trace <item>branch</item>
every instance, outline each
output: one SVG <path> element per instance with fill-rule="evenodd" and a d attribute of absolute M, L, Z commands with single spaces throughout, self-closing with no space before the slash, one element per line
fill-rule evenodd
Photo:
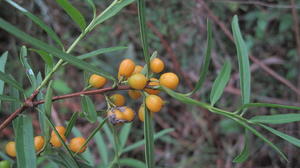
<path fill-rule="evenodd" d="M 2 131 L 7 125 L 11 123 L 13 119 L 14 119 L 20 114 L 27 109 L 30 108 L 37 106 L 37 105 L 45 103 L 45 100 L 43 100 L 33 101 L 36 96 L 39 92 L 39 90 L 36 90 L 29 98 L 24 101 L 23 105 L 14 112 L 1 123 L 0 127 L 0 131 Z M 86 91 L 82 91 L 74 93 L 64 95 L 60 96 L 54 96 L 52 99 L 52 101 L 56 101 L 58 100 L 70 98 L 77 97 L 84 95 L 93 95 L 107 92 L 111 91 L 120 90 L 128 90 L 131 88 L 128 86 L 120 86 L 116 87 L 109 87 L 101 89 L 92 90 Z"/>

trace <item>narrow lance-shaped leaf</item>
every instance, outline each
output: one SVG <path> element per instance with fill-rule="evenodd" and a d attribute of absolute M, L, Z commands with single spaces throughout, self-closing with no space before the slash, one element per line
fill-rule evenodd
<path fill-rule="evenodd" d="M 23 88 L 22 87 L 18 82 L 8 75 L 4 73 L 1 71 L 0 72 L 0 80 L 1 80 L 10 85 L 11 86 L 12 86 L 22 92 L 24 92 Z"/>
<path fill-rule="evenodd" d="M 238 110 L 243 110 L 244 108 L 253 107 L 264 107 L 279 108 L 290 109 L 295 110 L 299 110 L 300 112 L 300 107 L 295 106 L 283 105 L 278 104 L 262 103 L 248 103 L 250 104 L 245 104 Z"/>
<path fill-rule="evenodd" d="M 16 119 L 13 121 L 14 133 L 15 131 L 16 144 L 17 160 L 17 164 L 18 168 L 35 168 L 36 166 L 36 157 L 34 145 L 33 131 L 32 122 L 30 117 L 21 115 Z"/>
<path fill-rule="evenodd" d="M 5 71 L 5 67 L 7 59 L 8 53 L 9 52 L 5 52 L 1 55 L 0 60 L 0 71 L 4 73 Z M 4 81 L 0 80 L 0 95 L 2 95 L 4 90 Z M 1 107 L 1 100 L 0 102 L 0 109 Z"/>
<path fill-rule="evenodd" d="M 80 10 L 78 10 L 67 0 L 56 0 L 56 1 L 72 19 L 80 28 L 83 32 L 86 26 L 86 22 L 85 19 L 79 11 Z"/>
<path fill-rule="evenodd" d="M 21 103 L 22 102 L 18 99 L 14 97 L 10 96 L 0 95 L 0 100 L 3 101 L 17 102 Z"/>
<path fill-rule="evenodd" d="M 72 115 L 70 120 L 68 121 L 66 130 L 65 135 L 67 137 L 68 137 L 72 130 L 72 128 L 73 128 L 80 113 L 78 112 L 74 112 Z"/>
<path fill-rule="evenodd" d="M 132 126 L 131 122 L 130 124 L 125 124 L 122 128 L 120 132 L 120 137 L 121 151 L 123 147 L 124 147 L 130 133 L 130 131 Z"/>
<path fill-rule="evenodd" d="M 247 160 L 249 156 L 250 152 L 250 143 L 249 145 L 250 137 L 249 133 L 246 129 L 245 132 L 244 138 L 245 138 L 244 142 L 244 146 L 242 151 L 239 155 L 234 158 L 233 162 L 237 163 L 241 163 Z"/>
<path fill-rule="evenodd" d="M 54 65 L 53 57 L 51 55 L 44 51 L 35 49 L 30 49 L 28 50 L 36 52 L 40 57 L 41 55 L 41 57 L 45 63 L 45 74 L 47 75 L 52 69 Z"/>
<path fill-rule="evenodd" d="M 103 137 L 101 133 L 99 132 L 97 132 L 94 137 L 97 147 L 98 151 L 99 152 L 101 157 L 100 157 L 104 166 L 107 166 L 108 164 L 108 156 L 109 154 L 107 150 L 107 145 L 106 145 Z"/>
<path fill-rule="evenodd" d="M 51 116 L 52 106 L 52 100 L 53 94 L 52 85 L 53 81 L 51 80 L 48 85 L 45 97 L 45 112 L 48 117 Z"/>
<path fill-rule="evenodd" d="M 241 31 L 240 30 L 238 21 L 238 17 L 235 15 L 232 22 L 232 27 L 233 35 L 236 47 L 237 52 L 239 69 L 240 77 L 240 83 L 242 98 L 242 103 L 245 104 L 249 103 L 250 101 L 251 86 L 250 85 L 251 80 L 250 71 L 249 59 L 248 54 L 247 47 L 242 37 Z"/>
<path fill-rule="evenodd" d="M 24 8 L 15 3 L 14 1 L 10 0 L 4 0 L 7 2 L 18 10 L 33 21 L 35 23 L 45 31 L 50 37 L 51 38 L 62 48 L 64 48 L 62 43 L 56 33 L 41 20 L 37 17 L 28 11 Z"/>
<path fill-rule="evenodd" d="M 93 18 L 97 17 L 96 16 L 96 8 L 94 3 L 93 0 L 86 0 L 86 1 L 92 9 L 93 13 Z"/>
<path fill-rule="evenodd" d="M 230 78 L 231 70 L 231 64 L 229 60 L 227 60 L 221 70 L 221 71 L 214 82 L 212 88 L 210 96 L 211 105 L 214 105 L 220 98 L 224 91 L 224 89 L 226 86 Z"/>
<path fill-rule="evenodd" d="M 12 25 L 1 18 L 0 19 L 0 28 L 1 28 L 19 38 L 25 42 L 27 42 L 35 47 L 45 51 L 51 54 L 53 54 L 53 56 L 57 57 L 81 69 L 97 74 L 112 80 L 115 81 L 115 78 L 111 75 L 100 68 L 89 64 L 69 54 L 65 53 L 62 51 L 39 40 L 25 33 Z M 2 76 L 3 76 L 0 72 L 0 80 Z"/>
<path fill-rule="evenodd" d="M 259 123 L 274 124 L 284 124 L 294 122 L 300 121 L 300 114 L 294 113 L 288 113 L 290 114 L 285 114 L 267 115 L 255 116 L 248 121 L 250 121 L 255 123 Z"/>
<path fill-rule="evenodd" d="M 37 84 L 35 75 L 32 68 L 31 67 L 28 61 L 28 57 L 27 48 L 24 46 L 22 46 L 20 52 L 20 60 L 24 68 L 25 68 L 25 72 L 33 88 L 36 88 L 37 87 L 36 83 Z"/>
<path fill-rule="evenodd" d="M 119 47 L 114 47 L 104 48 L 98 49 L 94 51 L 81 55 L 76 58 L 80 59 L 85 59 L 90 58 L 101 54 L 117 51 L 127 49 L 127 47 L 121 46 L 117 46 Z"/>
<path fill-rule="evenodd" d="M 144 163 L 141 161 L 135 159 L 129 158 L 123 158 L 119 160 L 120 165 L 127 166 L 134 168 L 144 168 L 146 167 L 145 163 Z"/>
<path fill-rule="evenodd" d="M 81 104 L 83 112 L 86 114 L 87 118 L 90 122 L 95 122 L 97 119 L 97 115 L 95 107 L 91 99 L 92 98 L 90 98 L 87 96 L 82 96 L 81 100 Z"/>
<path fill-rule="evenodd" d="M 208 19 L 207 21 L 207 44 L 205 54 L 200 70 L 199 75 L 199 79 L 197 83 L 196 84 L 195 88 L 190 92 L 185 95 L 189 95 L 188 96 L 193 94 L 199 90 L 202 86 L 206 78 L 208 71 L 208 70 L 210 63 L 211 58 L 212 40 L 212 25 L 210 21 Z"/>

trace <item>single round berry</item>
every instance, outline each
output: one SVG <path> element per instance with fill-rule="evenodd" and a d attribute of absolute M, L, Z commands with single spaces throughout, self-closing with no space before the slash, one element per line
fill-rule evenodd
<path fill-rule="evenodd" d="M 55 128 L 59 134 L 60 136 L 64 136 L 64 135 L 66 131 L 65 127 L 61 126 L 56 126 Z M 56 134 L 54 130 L 53 131 L 52 129 L 51 136 L 57 135 Z"/>
<path fill-rule="evenodd" d="M 136 65 L 132 74 L 133 75 L 134 74 L 141 73 L 143 69 L 143 67 L 139 65 Z"/>
<path fill-rule="evenodd" d="M 130 122 L 131 121 L 133 120 L 135 116 L 135 112 L 133 111 L 134 110 L 128 107 L 124 106 L 122 107 L 119 108 L 119 109 L 123 114 L 123 119 Z"/>
<path fill-rule="evenodd" d="M 154 78 L 151 78 L 149 84 L 148 82 L 148 86 L 158 86 L 159 84 L 159 83 L 158 79 Z M 156 89 L 152 89 L 146 88 L 145 91 L 149 94 L 155 94 L 156 95 L 160 93 L 160 91 Z"/>
<path fill-rule="evenodd" d="M 53 147 L 58 148 L 62 146 L 62 144 L 58 136 L 56 135 L 51 135 L 50 142 L 51 143 Z M 65 136 L 61 136 L 61 137 L 65 143 L 66 140 L 66 137 Z"/>
<path fill-rule="evenodd" d="M 16 157 L 16 143 L 13 141 L 11 141 L 7 143 L 5 147 L 5 150 L 7 154 L 11 157 Z"/>
<path fill-rule="evenodd" d="M 86 140 L 82 137 L 74 137 L 76 138 L 72 138 L 69 145 L 70 150 L 76 153 L 80 153 L 84 152 L 87 147 L 86 146 L 82 146 L 85 144 Z"/>
<path fill-rule="evenodd" d="M 161 75 L 159 81 L 160 85 L 164 86 L 171 89 L 176 89 L 178 85 L 179 81 L 179 79 L 177 75 L 171 72 L 167 72 L 169 73 L 165 73 Z"/>
<path fill-rule="evenodd" d="M 135 90 L 130 90 L 129 89 L 128 94 L 132 99 L 137 99 L 141 97 L 141 93 L 139 91 Z"/>
<path fill-rule="evenodd" d="M 108 111 L 107 116 L 110 123 L 114 124 L 114 125 L 123 123 L 125 122 L 123 113 L 118 109 L 116 108 L 113 109 Z"/>
<path fill-rule="evenodd" d="M 137 74 L 135 74 L 130 77 L 129 76 L 128 82 L 129 86 L 134 89 L 140 90 L 144 88 L 145 87 L 147 83 L 147 79 L 143 74 L 139 73 Z"/>
<path fill-rule="evenodd" d="M 107 82 L 106 78 L 103 77 L 99 75 L 94 74 L 92 75 L 91 75 L 89 80 L 89 84 L 95 88 L 99 88 L 103 87 L 106 83 Z"/>
<path fill-rule="evenodd" d="M 43 147 L 45 143 L 44 140 L 45 139 L 41 136 L 37 136 L 35 137 L 34 138 L 34 143 L 35 149 L 36 151 L 40 151 Z"/>
<path fill-rule="evenodd" d="M 161 59 L 157 58 L 153 58 L 155 59 L 152 59 L 150 63 L 150 67 L 151 71 L 155 73 L 159 73 L 163 71 L 164 67 L 164 63 Z"/>
<path fill-rule="evenodd" d="M 10 167 L 10 162 L 7 160 L 2 160 L 4 161 L 0 161 L 0 168 L 10 168 L 11 166 Z"/>
<path fill-rule="evenodd" d="M 159 96 L 155 95 L 150 95 L 146 97 L 146 105 L 148 109 L 152 112 L 156 112 L 160 111 L 163 105 L 164 104 L 162 99 Z"/>
<path fill-rule="evenodd" d="M 128 78 L 133 72 L 135 68 L 135 65 L 134 61 L 133 61 L 130 59 L 125 59 L 120 63 L 119 67 L 118 76 L 119 78 L 122 77 Z"/>
<path fill-rule="evenodd" d="M 123 106 L 125 103 L 125 97 L 123 95 L 119 94 L 115 94 L 111 96 L 110 99 L 116 106 Z"/>

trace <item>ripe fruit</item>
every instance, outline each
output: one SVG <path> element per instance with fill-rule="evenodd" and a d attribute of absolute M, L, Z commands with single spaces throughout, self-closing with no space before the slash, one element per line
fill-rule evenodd
<path fill-rule="evenodd" d="M 140 121 L 144 122 L 145 110 L 145 106 L 143 105 L 141 105 L 138 112 L 138 116 L 140 120 Z"/>
<path fill-rule="evenodd" d="M 151 78 L 150 81 L 152 81 L 148 83 L 148 86 L 158 86 L 159 85 L 159 81 L 155 78 Z M 155 94 L 155 95 L 160 93 L 160 91 L 159 90 L 146 88 L 145 91 L 149 94 Z"/>
<path fill-rule="evenodd" d="M 119 67 L 118 76 L 119 78 L 122 77 L 128 78 L 133 72 L 135 68 L 135 63 L 130 59 L 125 59 L 120 63 Z"/>
<path fill-rule="evenodd" d="M 82 137 L 76 137 L 72 139 L 71 140 L 69 146 L 70 150 L 76 153 L 80 153 L 84 152 L 87 147 L 85 146 L 83 148 L 84 143 L 85 144 L 86 140 Z"/>
<path fill-rule="evenodd" d="M 52 131 L 51 134 L 50 143 L 55 147 L 60 147 L 62 146 L 62 142 L 61 144 L 59 137 L 55 134 L 55 131 Z M 63 140 L 66 141 L 66 138 L 64 134 L 65 134 L 66 130 L 63 126 L 57 126 L 55 127 L 57 131 Z"/>
<path fill-rule="evenodd" d="M 14 141 L 11 141 L 7 143 L 5 147 L 5 150 L 8 155 L 12 157 L 16 157 L 16 145 Z"/>
<path fill-rule="evenodd" d="M 143 74 L 139 73 L 137 74 L 135 74 L 131 76 L 128 80 L 128 83 L 131 88 L 140 90 L 144 88 L 145 87 L 147 83 L 147 79 Z"/>
<path fill-rule="evenodd" d="M 113 103 L 114 104 L 117 106 L 123 106 L 125 103 L 125 97 L 123 95 L 119 94 L 115 94 L 111 96 L 110 99 Z"/>
<path fill-rule="evenodd" d="M 139 65 L 136 65 L 132 74 L 133 75 L 134 74 L 141 73 L 143 69 L 143 67 Z"/>
<path fill-rule="evenodd" d="M 122 123 L 125 122 L 123 113 L 119 110 L 116 108 L 113 109 L 109 111 L 108 112 L 107 114 L 109 122 L 115 125 L 116 124 Z"/>
<path fill-rule="evenodd" d="M 175 74 L 171 72 L 167 72 L 169 73 L 165 73 L 161 75 L 159 81 L 160 85 L 164 86 L 171 89 L 176 89 L 178 85 L 179 81 L 179 79 L 176 74 Z"/>
<path fill-rule="evenodd" d="M 99 88 L 103 87 L 106 83 L 107 80 L 105 80 L 107 79 L 99 75 L 94 74 L 92 75 L 91 75 L 89 80 L 89 84 L 95 88 Z"/>
<path fill-rule="evenodd" d="M 132 99 L 136 99 L 140 98 L 141 94 L 139 91 L 134 90 L 130 90 L 129 89 L 128 94 Z"/>
<path fill-rule="evenodd" d="M 157 73 L 161 73 L 159 72 L 163 71 L 164 67 L 164 63 L 161 59 L 157 58 L 155 58 L 151 60 L 150 64 L 150 68 L 152 72 Z"/>
<path fill-rule="evenodd" d="M 0 168 L 10 168 L 11 166 L 10 167 L 10 162 L 7 160 L 2 160 L 4 161 L 0 161 Z"/>
<path fill-rule="evenodd" d="M 161 110 L 159 109 L 161 109 L 163 105 L 163 101 L 159 96 L 155 95 L 150 95 L 146 97 L 146 105 L 148 109 L 152 112 L 157 112 Z"/>
<path fill-rule="evenodd" d="M 43 147 L 45 143 L 44 140 L 45 139 L 41 136 L 37 136 L 35 137 L 34 138 L 34 143 L 35 149 L 36 151 L 40 151 Z"/>
<path fill-rule="evenodd" d="M 133 120 L 135 116 L 135 112 L 133 111 L 134 110 L 128 107 L 124 106 L 125 107 L 120 107 L 119 109 L 123 114 L 123 119 L 127 121 L 132 121 Z"/>

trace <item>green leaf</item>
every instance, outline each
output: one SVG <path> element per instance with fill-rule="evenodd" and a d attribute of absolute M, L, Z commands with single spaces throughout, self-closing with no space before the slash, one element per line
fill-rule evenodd
<path fill-rule="evenodd" d="M 107 146 L 104 141 L 102 134 L 99 132 L 97 132 L 94 137 L 97 147 L 98 150 L 100 154 L 102 163 L 106 166 L 107 164 L 108 166 L 108 155 Z"/>
<path fill-rule="evenodd" d="M 85 19 L 82 15 L 79 10 L 78 10 L 67 0 L 56 0 L 56 1 L 59 5 L 59 6 L 63 8 L 64 10 L 72 19 L 80 28 L 83 32 L 86 27 L 86 23 Z"/>
<path fill-rule="evenodd" d="M 136 0 L 114 0 L 103 12 L 96 17 L 94 22 L 92 24 L 91 22 L 91 27 L 86 31 L 91 31 L 93 28 L 99 24 L 103 23 L 105 21 L 118 13 L 121 9 L 135 1 Z"/>
<path fill-rule="evenodd" d="M 104 77 L 112 80 L 115 81 L 115 78 L 111 75 L 100 68 L 89 64 L 69 54 L 65 53 L 62 51 L 39 40 L 25 33 L 12 25 L 1 18 L 0 19 L 0 28 L 1 28 L 19 38 L 25 42 L 27 42 L 35 47 L 45 51 L 52 55 L 61 59 L 81 69 L 100 75 Z M 2 79 L 1 76 L 2 76 L 0 73 L 0 79 Z"/>
<path fill-rule="evenodd" d="M 242 151 L 239 155 L 234 158 L 233 162 L 237 163 L 241 163 L 246 161 L 248 159 L 250 152 L 250 148 L 249 150 L 250 146 L 249 141 L 250 137 L 248 136 L 250 136 L 248 131 L 246 129 L 244 137 L 245 138 L 244 143 L 244 147 Z"/>
<path fill-rule="evenodd" d="M 68 122 L 65 134 L 66 137 L 68 137 L 72 130 L 72 128 L 73 128 L 80 113 L 78 112 L 74 112 L 71 117 L 71 118 Z"/>
<path fill-rule="evenodd" d="M 53 95 L 52 86 L 53 81 L 51 80 L 48 85 L 46 94 L 45 99 L 45 112 L 47 116 L 51 116 L 52 106 L 52 99 Z"/>
<path fill-rule="evenodd" d="M 146 167 L 145 163 L 144 163 L 141 161 L 135 159 L 129 158 L 123 158 L 119 160 L 120 165 L 129 167 L 134 168 L 144 168 Z"/>
<path fill-rule="evenodd" d="M 54 65 L 53 57 L 48 53 L 44 51 L 31 48 L 31 49 L 28 50 L 35 52 L 42 58 L 46 65 L 45 66 L 46 75 L 51 71 Z"/>
<path fill-rule="evenodd" d="M 254 123 L 258 123 L 275 124 L 284 124 L 294 122 L 300 121 L 300 114 L 294 113 L 290 113 L 288 114 L 283 114 L 271 115 L 267 115 L 255 116 L 248 121 L 250 121 Z"/>
<path fill-rule="evenodd" d="M 22 102 L 18 99 L 14 97 L 10 96 L 0 95 L 0 100 L 3 101 L 17 102 L 21 103 Z"/>
<path fill-rule="evenodd" d="M 145 140 L 141 140 L 139 141 L 134 143 L 130 145 L 122 150 L 122 153 L 128 152 L 141 146 L 145 143 Z M 167 128 L 169 129 L 165 129 L 159 132 L 154 135 L 154 140 L 156 140 L 161 137 L 175 130 L 172 128 Z"/>
<path fill-rule="evenodd" d="M 41 20 L 37 17 L 28 11 L 24 8 L 15 3 L 14 1 L 10 0 L 6 0 L 6 2 L 7 2 L 18 10 L 23 14 L 29 18 L 41 28 L 48 34 L 50 38 L 51 38 L 62 48 L 64 48 L 62 43 L 56 33 Z"/>
<path fill-rule="evenodd" d="M 37 86 L 36 78 L 34 73 L 33 70 L 28 62 L 27 48 L 24 46 L 22 46 L 20 52 L 20 60 L 22 64 L 25 69 L 26 74 L 33 88 L 36 88 Z"/>
<path fill-rule="evenodd" d="M 27 116 L 21 115 L 13 121 L 13 125 L 15 134 L 16 145 L 17 157 L 17 162 L 18 168 L 35 168 L 36 166 L 36 157 L 34 145 L 33 130 L 31 118 Z"/>
<path fill-rule="evenodd" d="M 89 4 L 88 5 L 92 8 L 93 14 L 94 19 L 96 15 L 96 8 L 94 3 L 93 0 L 87 0 L 85 1 Z"/>
<path fill-rule="evenodd" d="M 0 71 L 4 73 L 5 71 L 5 67 L 7 60 L 8 53 L 7 51 L 3 53 L 0 58 Z M 2 95 L 4 90 L 4 81 L 0 81 L 0 95 Z M 1 106 L 1 100 L 0 102 L 0 108 Z"/>
<path fill-rule="evenodd" d="M 244 108 L 253 107 L 264 107 L 279 108 L 289 109 L 296 110 L 300 110 L 300 107 L 294 106 L 282 105 L 278 104 L 262 103 L 248 103 L 250 104 L 245 104 L 238 110 L 243 110 Z"/>
<path fill-rule="evenodd" d="M 250 101 L 251 86 L 250 81 L 251 83 L 251 77 L 249 61 L 248 53 L 247 48 L 243 39 L 242 36 L 239 26 L 238 19 L 239 18 L 235 15 L 232 22 L 232 27 L 233 35 L 236 47 L 237 52 L 239 69 L 240 75 L 240 83 L 242 98 L 242 103 L 245 104 L 249 103 Z"/>
<path fill-rule="evenodd" d="M 145 157 L 147 168 L 150 168 L 155 167 L 154 156 L 154 142 L 153 131 L 154 133 L 153 123 L 151 115 L 151 113 L 147 108 L 143 108 L 145 109 L 144 115 L 145 113 L 144 130 L 145 148 Z"/>
<path fill-rule="evenodd" d="M 76 58 L 81 59 L 85 59 L 96 56 L 102 54 L 116 51 L 121 50 L 127 49 L 127 47 L 119 46 L 118 47 L 102 48 L 88 53 L 81 55 Z"/>
<path fill-rule="evenodd" d="M 207 44 L 205 54 L 200 70 L 199 75 L 199 79 L 196 84 L 195 88 L 190 92 L 185 95 L 187 95 L 189 96 L 193 94 L 199 90 L 202 86 L 206 78 L 208 71 L 208 70 L 210 63 L 211 58 L 212 40 L 212 25 L 210 21 L 208 19 L 207 21 Z"/>
<path fill-rule="evenodd" d="M 82 96 L 81 99 L 81 104 L 83 112 L 86 114 L 88 120 L 93 123 L 94 122 L 97 120 L 97 113 L 94 105 L 93 102 L 90 97 L 86 96 Z"/>
<path fill-rule="evenodd" d="M 226 86 L 230 78 L 231 70 L 231 64 L 229 60 L 227 60 L 221 70 L 221 71 L 214 82 L 212 88 L 210 96 L 211 105 L 213 106 L 220 98 L 224 91 L 224 89 Z"/>
<path fill-rule="evenodd" d="M 20 94 L 18 90 L 12 86 L 10 84 L 9 88 L 9 92 L 10 96 L 20 100 Z M 20 107 L 21 103 L 19 102 L 11 102 L 10 106 L 9 107 L 11 113 L 12 113 Z"/>
<path fill-rule="evenodd" d="M 60 93 L 67 94 L 72 92 L 72 90 L 67 84 L 65 81 L 58 79 L 53 81 L 53 85 L 52 86 L 54 90 Z"/>
<path fill-rule="evenodd" d="M 1 80 L 12 86 L 22 92 L 24 92 L 24 91 L 21 85 L 11 77 L 10 76 L 6 74 L 1 71 L 0 72 L 0 80 Z"/>
<path fill-rule="evenodd" d="M 125 124 L 121 129 L 120 133 L 120 137 L 121 151 L 125 145 L 127 141 L 128 137 L 129 136 L 132 125 L 130 122 L 129 124 Z"/>
<path fill-rule="evenodd" d="M 11 158 L 1 151 L 0 152 L 0 158 L 3 160 L 7 160 L 12 163 L 15 161 L 11 159 Z"/>
<path fill-rule="evenodd" d="M 274 129 L 265 125 L 261 124 L 258 124 L 267 130 L 278 136 L 294 145 L 298 147 L 300 147 L 300 140 L 296 138 L 281 132 Z"/>

